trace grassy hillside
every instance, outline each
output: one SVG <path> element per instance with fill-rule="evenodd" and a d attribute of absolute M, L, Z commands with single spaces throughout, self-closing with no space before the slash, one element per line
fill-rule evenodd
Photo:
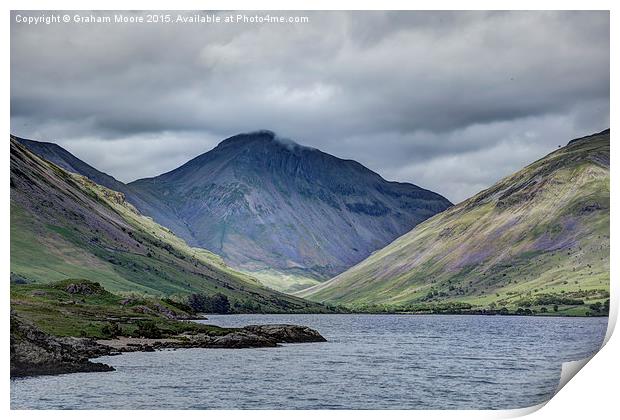
<path fill-rule="evenodd" d="M 98 282 L 112 292 L 160 297 L 167 296 L 181 297 L 194 292 L 209 294 L 222 293 L 229 297 L 234 312 L 309 312 L 325 310 L 322 306 L 266 289 L 254 279 L 227 267 L 219 257 L 202 249 L 190 247 L 170 231 L 142 215 L 124 199 L 124 195 L 93 183 L 88 178 L 68 172 L 28 151 L 24 146 L 11 139 L 11 271 L 13 281 L 21 283 L 48 283 L 71 278 L 80 278 Z"/>
<path fill-rule="evenodd" d="M 302 291 L 297 295 L 321 302 L 333 302 L 364 310 L 443 311 L 494 310 L 581 315 L 586 314 L 598 315 L 604 313 L 609 294 L 609 129 L 602 133 L 576 140 L 471 198 L 431 218 L 362 262 L 326 283 Z"/>
<path fill-rule="evenodd" d="M 218 334 L 227 331 L 219 327 L 181 321 L 195 315 L 183 305 L 170 300 L 162 300 L 142 297 L 126 298 L 109 292 L 96 283 L 81 279 L 68 279 L 58 282 L 45 284 L 11 285 L 11 306 L 12 312 L 35 325 L 45 332 L 55 336 L 62 336 L 108 338 L 113 335 L 139 336 L 144 325 L 154 326 L 163 333 L 172 334 L 188 331 L 202 331 Z"/>

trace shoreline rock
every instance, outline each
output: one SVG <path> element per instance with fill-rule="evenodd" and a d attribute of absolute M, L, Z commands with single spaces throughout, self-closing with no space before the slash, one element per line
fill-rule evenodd
<path fill-rule="evenodd" d="M 267 324 L 263 325 L 250 325 L 243 328 L 243 329 L 258 335 L 272 339 L 279 343 L 297 343 L 320 342 L 326 342 L 327 340 L 317 331 L 309 327 L 289 324 Z"/>
<path fill-rule="evenodd" d="M 113 371 L 114 367 L 101 363 L 91 362 L 89 359 L 107 355 L 116 355 L 125 352 L 151 352 L 157 350 L 187 348 L 223 348 L 234 349 L 276 347 L 282 343 L 306 343 L 327 341 L 318 331 L 304 326 L 281 324 L 253 325 L 233 330 L 223 335 L 212 335 L 205 333 L 183 334 L 174 337 L 153 339 L 145 338 L 125 337 L 103 340 L 95 340 L 90 338 L 60 337 L 50 336 L 11 313 L 11 378 L 17 377 L 82 372 L 94 372 Z"/>
<path fill-rule="evenodd" d="M 162 349 L 195 348 L 228 348 L 232 349 L 249 348 L 276 347 L 280 344 L 320 342 L 328 341 L 317 331 L 308 327 L 288 324 L 267 324 L 265 325 L 252 325 L 240 328 L 223 335 L 210 335 L 205 333 L 189 334 L 183 334 L 175 337 L 154 339 L 129 337 L 119 337 L 114 339 L 98 340 L 98 344 L 111 348 L 119 352 L 151 351 Z"/>
<path fill-rule="evenodd" d="M 114 367 L 101 363 L 92 362 L 88 359 L 111 353 L 111 349 L 102 346 L 91 339 L 83 339 L 70 337 L 64 338 L 55 337 L 47 334 L 13 314 L 10 315 L 10 374 L 11 378 L 28 376 L 83 372 L 98 372 L 113 371 Z"/>

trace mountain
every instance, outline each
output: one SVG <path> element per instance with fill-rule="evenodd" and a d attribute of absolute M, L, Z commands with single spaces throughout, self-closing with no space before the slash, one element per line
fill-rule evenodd
<path fill-rule="evenodd" d="M 432 308 L 434 304 L 461 303 L 463 308 L 498 308 L 547 311 L 552 306 L 560 312 L 577 313 L 597 311 L 609 296 L 609 200 L 610 186 L 609 169 L 610 131 L 606 130 L 595 135 L 577 139 L 465 201 L 429 219 L 360 263 L 327 282 L 303 291 L 297 294 L 316 301 L 346 304 L 359 308 L 379 305 L 395 308 Z M 584 307 L 590 302 L 594 309 Z"/>
<path fill-rule="evenodd" d="M 12 136 L 13 139 L 23 145 L 32 152 L 37 155 L 67 171 L 82 175 L 88 178 L 92 181 L 100 185 L 116 191 L 122 191 L 126 188 L 125 184 L 105 173 L 100 171 L 81 160 L 57 144 L 48 142 L 41 142 Z"/>
<path fill-rule="evenodd" d="M 10 137 L 17 141 L 38 156 L 69 172 L 85 176 L 92 181 L 102 186 L 118 192 L 122 192 L 131 203 L 141 208 L 146 207 L 146 203 L 141 202 L 124 183 L 88 164 L 57 144 L 49 142 L 43 142 L 12 136 Z"/>
<path fill-rule="evenodd" d="M 227 296 L 235 312 L 304 312 L 325 310 L 320 306 L 264 288 L 254 279 L 231 269 L 217 256 L 205 250 L 190 247 L 170 231 L 142 215 L 130 204 L 126 202 L 124 194 L 98 185 L 86 177 L 69 172 L 35 155 L 12 137 L 10 141 L 11 171 L 10 185 L 11 197 L 11 278 L 14 283 L 47 283 L 73 278 L 95 281 L 113 292 L 145 294 L 155 296 L 185 296 L 191 293 L 222 294 Z"/>
<path fill-rule="evenodd" d="M 83 175 L 99 184 L 120 192 L 141 212 L 172 231 L 193 246 L 199 246 L 221 255 L 228 264 L 249 273 L 274 289 L 288 291 L 303 289 L 342 272 L 429 217 L 449 207 L 451 203 L 440 195 L 407 183 L 389 182 L 356 162 L 341 159 L 278 137 L 268 130 L 234 136 L 223 141 L 214 149 L 163 175 L 125 184 L 83 162 L 58 145 L 22 139 L 16 139 L 36 153 L 66 170 Z"/>
<path fill-rule="evenodd" d="M 447 208 L 452 204 L 440 195 L 408 183 L 389 182 L 355 161 L 340 159 L 318 150 L 283 139 L 268 130 L 229 137 L 212 150 L 193 159 L 175 170 L 153 178 L 143 179 L 127 184 L 131 191 L 128 197 L 141 211 L 172 230 L 192 245 L 203 247 L 219 255 L 232 266 L 251 273 L 272 287 L 288 291 L 309 286 L 343 271 L 426 219 Z"/>

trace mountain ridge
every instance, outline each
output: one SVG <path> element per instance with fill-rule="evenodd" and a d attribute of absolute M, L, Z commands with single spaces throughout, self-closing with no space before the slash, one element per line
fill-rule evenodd
<path fill-rule="evenodd" d="M 549 302 L 555 301 L 559 311 L 584 314 L 588 309 L 574 302 L 583 301 L 601 305 L 609 296 L 609 129 L 599 133 L 572 140 L 565 146 L 540 159 L 466 200 L 427 220 L 368 258 L 327 282 L 296 293 L 312 300 L 349 305 L 358 308 L 375 305 L 406 308 L 458 303 L 484 309 L 498 308 L 548 310 Z"/>
<path fill-rule="evenodd" d="M 39 157 L 15 139 L 10 137 L 11 155 L 11 274 L 13 282 L 48 283 L 74 277 L 98 282 L 112 291 L 132 294 L 183 298 L 192 293 L 223 294 L 229 298 L 234 311 L 243 312 L 302 312 L 325 311 L 320 306 L 264 288 L 256 280 L 225 265 L 221 258 L 203 249 L 191 248 L 168 229 L 161 226 L 139 213 L 131 204 L 127 203 L 124 194 L 99 185 L 84 176 L 68 172 L 60 167 Z"/>
<path fill-rule="evenodd" d="M 451 205 L 449 201 L 438 194 L 409 183 L 390 182 L 355 161 L 341 159 L 321 151 L 280 139 L 270 130 L 237 135 L 224 140 L 213 149 L 162 175 L 135 181 L 127 185 L 146 205 L 143 210 L 184 237 L 190 243 L 209 249 L 222 256 L 230 265 L 255 274 L 271 270 L 278 271 L 280 275 L 296 274 L 318 280 L 327 278 L 345 269 L 423 220 Z"/>
<path fill-rule="evenodd" d="M 76 173 L 87 177 L 98 184 L 117 191 L 124 189 L 125 184 L 106 173 L 98 170 L 92 166 L 78 158 L 67 150 L 55 143 L 38 141 L 23 138 L 12 135 L 10 137 L 22 144 L 35 154 L 42 157 L 60 167 L 70 172 Z"/>
<path fill-rule="evenodd" d="M 178 172 L 184 167 L 204 163 L 204 161 L 213 152 L 224 150 L 235 147 L 238 148 L 240 143 L 244 147 L 251 143 L 264 141 L 279 145 L 291 152 L 296 153 L 303 151 L 315 152 L 321 154 L 324 158 L 329 159 L 345 164 L 353 166 L 357 169 L 363 169 L 373 174 L 378 178 L 390 184 L 408 186 L 436 194 L 430 190 L 422 188 L 412 183 L 408 182 L 386 180 L 378 173 L 366 167 L 353 159 L 343 159 L 325 152 L 319 149 L 303 145 L 287 138 L 280 138 L 272 130 L 259 130 L 250 132 L 238 134 L 227 138 L 223 140 L 212 149 L 202 153 L 176 168 L 156 176 L 151 177 L 139 178 L 124 185 L 130 185 L 136 183 L 146 182 L 158 178 L 165 178 Z"/>
<path fill-rule="evenodd" d="M 439 194 L 410 183 L 389 181 L 354 160 L 343 159 L 279 136 L 268 129 L 236 135 L 223 140 L 214 148 L 195 157 L 179 167 L 155 177 L 144 178 L 125 184 L 83 162 L 60 147 L 22 139 L 27 146 L 56 162 L 61 167 L 100 181 L 102 185 L 124 193 L 127 200 L 143 213 L 174 232 L 193 246 L 200 246 L 222 256 L 228 264 L 259 278 L 266 284 L 279 290 L 297 290 L 327 279 L 349 267 L 405 232 L 418 223 L 453 204 Z"/>

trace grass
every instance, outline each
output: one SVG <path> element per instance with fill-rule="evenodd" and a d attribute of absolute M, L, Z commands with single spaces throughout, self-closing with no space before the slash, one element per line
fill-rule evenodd
<path fill-rule="evenodd" d="M 11 272 L 31 280 L 44 283 L 53 282 L 69 278 L 86 278 L 101 283 L 111 290 L 122 292 L 129 292 L 136 291 L 135 284 L 116 272 L 113 267 L 68 241 L 59 233 L 63 231 L 57 228 L 48 229 L 40 226 L 19 207 L 12 203 L 10 212 L 11 246 L 10 258 L 11 264 Z M 143 291 L 155 295 L 160 293 L 155 289 L 148 287 Z"/>
<path fill-rule="evenodd" d="M 111 324 L 116 324 L 121 330 L 123 335 L 135 335 L 141 322 L 153 323 L 166 336 L 171 336 L 186 332 L 206 332 L 210 334 L 222 334 L 231 330 L 223 328 L 190 322 L 168 319 L 161 313 L 159 308 L 174 311 L 177 315 L 190 317 L 191 315 L 170 302 L 154 299 L 146 299 L 138 296 L 130 300 L 121 296 L 111 293 L 103 288 L 97 283 L 81 279 L 69 279 L 64 281 L 45 284 L 11 285 L 11 310 L 23 318 L 35 324 L 42 330 L 52 335 L 99 338 L 111 338 L 107 332 Z M 94 293 L 71 293 L 67 291 L 70 285 L 85 286 Z M 149 313 L 143 313 L 147 307 Z"/>

